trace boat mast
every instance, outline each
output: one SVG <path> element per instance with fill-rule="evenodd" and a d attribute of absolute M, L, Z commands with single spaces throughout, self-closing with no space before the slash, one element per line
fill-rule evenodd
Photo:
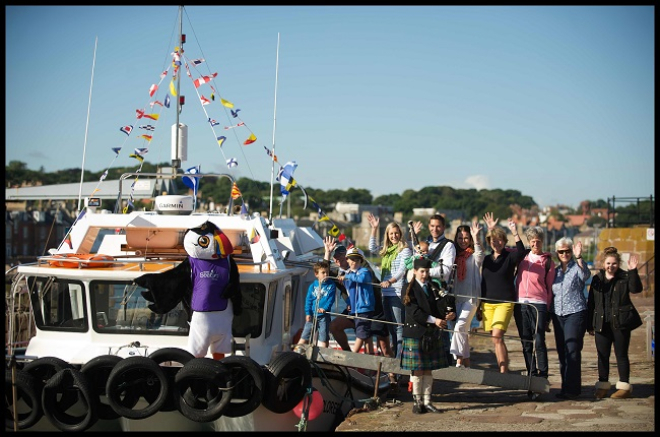
<path fill-rule="evenodd" d="M 88 133 L 88 127 L 89 123 L 90 113 L 92 94 L 93 80 L 94 76 L 96 53 L 97 49 L 98 35 L 95 40 L 95 46 L 94 50 L 92 70 L 90 87 L 89 94 L 88 107 L 86 124 L 84 142 L 83 151 L 83 155 L 81 167 L 81 178 L 80 180 L 77 213 L 81 211 L 82 190 L 82 186 L 84 178 L 84 171 L 86 152 L 86 148 Z"/>
<path fill-rule="evenodd" d="M 271 179 L 270 205 L 269 212 L 269 223 L 272 224 L 273 193 L 274 175 L 274 169 L 276 156 L 275 151 L 275 143 L 276 121 L 277 88 L 278 80 L 279 47 L 280 43 L 280 35 L 278 31 L 277 49 L 276 52 L 276 61 L 275 84 L 274 111 L 273 127 L 272 148 L 272 154 Z"/>
<path fill-rule="evenodd" d="M 181 97 L 180 94 L 180 84 L 183 62 L 183 39 L 184 39 L 182 31 L 183 12 L 183 8 L 182 4 L 179 8 L 179 30 L 178 43 L 179 59 L 182 61 L 177 73 L 176 84 L 176 115 L 175 124 L 176 128 L 175 133 L 175 152 L 171 162 L 173 169 L 173 175 L 175 175 L 181 166 L 181 157 L 179 156 L 180 126 Z"/>

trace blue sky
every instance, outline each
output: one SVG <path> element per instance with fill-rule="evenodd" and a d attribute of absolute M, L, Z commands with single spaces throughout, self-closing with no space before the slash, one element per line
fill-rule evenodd
<path fill-rule="evenodd" d="M 189 126 L 188 155 L 183 168 L 201 165 L 202 173 L 223 172 L 270 182 L 272 165 L 263 148 L 274 146 L 280 162 L 297 161 L 294 177 L 301 186 L 322 189 L 366 188 L 375 196 L 444 185 L 456 188 L 514 189 L 532 197 L 541 207 L 562 203 L 576 208 L 581 200 L 654 195 L 655 26 L 653 6 L 273 6 L 191 6 L 184 15 L 185 57 L 207 59 L 198 70 L 204 74 L 219 72 L 213 84 L 219 95 L 235 104 L 248 128 L 223 129 L 237 122 L 217 100 L 202 108 L 190 79 L 182 75 L 182 94 L 187 97 L 180 119 Z M 176 111 L 163 109 L 159 121 L 135 120 L 135 109 L 149 107 L 148 89 L 171 62 L 178 8 L 174 6 L 6 6 L 6 164 L 13 160 L 25 161 L 30 169 L 51 171 L 82 166 L 82 150 L 86 149 L 84 169 L 101 171 L 109 167 L 138 165 L 129 155 L 137 147 L 150 147 L 145 160 L 156 163 L 170 160 L 171 129 Z M 151 144 L 139 139 L 139 124 L 156 125 Z M 88 127 L 87 118 L 95 41 L 98 36 Z M 163 101 L 170 75 L 161 84 L 155 97 Z M 118 130 L 129 123 L 136 128 L 129 138 Z M 203 110 L 221 123 L 213 131 Z M 251 131 L 258 137 L 254 144 L 242 146 Z M 215 139 L 216 135 L 228 136 L 221 150 Z M 238 159 L 239 165 L 229 170 L 224 161 Z M 210 98 L 208 83 L 196 89 Z M 116 161 L 112 147 L 123 147 Z M 278 66 L 276 70 L 278 32 L 280 41 Z"/>

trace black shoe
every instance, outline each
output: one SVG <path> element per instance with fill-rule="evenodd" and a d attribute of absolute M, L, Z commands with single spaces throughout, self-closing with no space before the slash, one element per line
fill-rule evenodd
<path fill-rule="evenodd" d="M 425 404 L 424 407 L 425 408 L 427 412 L 435 413 L 439 413 L 441 411 L 430 403 L 429 404 Z"/>
<path fill-rule="evenodd" d="M 426 407 L 423 404 L 419 403 L 414 403 L 412 411 L 413 414 L 425 414 L 427 411 Z"/>

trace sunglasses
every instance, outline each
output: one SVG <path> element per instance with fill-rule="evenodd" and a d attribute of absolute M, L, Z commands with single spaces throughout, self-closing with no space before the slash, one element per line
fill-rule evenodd
<path fill-rule="evenodd" d="M 569 254 L 572 253 L 572 250 L 568 249 L 570 250 L 557 250 L 557 254 L 561 255 L 565 254 Z"/>

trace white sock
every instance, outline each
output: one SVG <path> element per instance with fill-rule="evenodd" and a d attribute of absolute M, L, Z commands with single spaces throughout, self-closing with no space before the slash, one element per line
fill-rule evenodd
<path fill-rule="evenodd" d="M 424 405 L 427 405 L 431 403 L 431 401 L 432 389 L 434 380 L 432 375 L 423 375 L 423 384 L 422 382 L 423 388 L 423 393 Z"/>
<path fill-rule="evenodd" d="M 412 389 L 413 397 L 417 397 L 420 401 L 422 398 L 422 381 L 420 377 L 418 376 L 411 376 L 410 379 L 413 385 Z"/>

